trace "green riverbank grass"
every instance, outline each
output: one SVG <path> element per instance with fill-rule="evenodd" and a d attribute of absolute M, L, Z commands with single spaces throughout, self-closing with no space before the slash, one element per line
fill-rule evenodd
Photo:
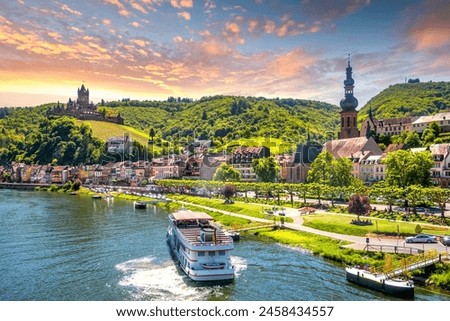
<path fill-rule="evenodd" d="M 342 247 L 350 242 L 336 240 L 331 238 L 310 233 L 285 229 L 262 229 L 257 231 L 252 231 L 252 233 L 260 238 L 271 240 L 283 244 L 295 247 L 306 249 L 310 251 L 314 254 L 340 263 L 344 265 L 364 264 L 368 264 L 375 267 L 383 266 L 385 254 L 380 252 L 366 252 Z"/>
<path fill-rule="evenodd" d="M 414 222 L 391 221 L 383 219 L 370 218 L 373 224 L 371 225 L 363 226 L 351 224 L 351 221 L 356 219 L 356 216 L 339 214 L 316 214 L 314 215 L 305 216 L 303 225 L 309 227 L 321 230 L 342 234 L 358 236 L 365 236 L 369 234 L 398 235 L 402 236 L 417 235 L 416 226 L 419 224 L 422 229 L 422 233 L 425 233 L 439 235 L 450 235 L 450 229 L 447 227 L 425 224 L 421 224 Z M 366 216 L 361 219 L 365 220 Z"/>
<path fill-rule="evenodd" d="M 232 204 L 224 204 L 224 199 L 212 199 L 201 197 L 196 196 L 180 195 L 170 195 L 169 198 L 178 201 L 182 201 L 195 204 L 209 207 L 224 211 L 245 215 L 257 218 L 266 218 L 266 215 L 263 213 L 263 206 L 256 204 L 248 203 L 244 203 L 240 202 Z M 288 217 L 284 217 L 285 222 L 293 222 L 292 218 Z M 274 216 L 270 219 L 279 221 L 281 217 L 277 216 Z"/>

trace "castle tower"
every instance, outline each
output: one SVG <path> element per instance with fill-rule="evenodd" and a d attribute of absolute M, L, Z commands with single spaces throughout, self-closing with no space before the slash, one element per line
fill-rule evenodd
<path fill-rule="evenodd" d="M 353 95 L 354 81 L 352 77 L 352 68 L 350 65 L 350 54 L 348 60 L 348 65 L 346 69 L 346 78 L 344 81 L 345 97 L 340 102 L 340 107 L 342 108 L 341 115 L 341 129 L 338 138 L 343 139 L 358 137 L 361 136 L 357 128 L 357 118 L 358 112 L 356 109 L 358 105 L 358 101 Z"/>
<path fill-rule="evenodd" d="M 79 106 L 80 109 L 87 109 L 89 105 L 89 90 L 85 88 L 84 84 L 83 83 L 80 89 L 78 89 L 78 97 L 77 102 Z"/>

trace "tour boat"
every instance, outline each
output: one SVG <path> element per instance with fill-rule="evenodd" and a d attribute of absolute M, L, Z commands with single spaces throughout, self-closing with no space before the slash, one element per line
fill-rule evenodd
<path fill-rule="evenodd" d="M 234 279 L 234 268 L 230 259 L 230 253 L 234 246 L 233 239 L 213 223 L 213 218 L 209 215 L 205 213 L 192 211 L 184 209 L 169 215 L 169 224 L 167 232 L 167 242 L 181 268 L 188 277 L 195 281 L 230 281 Z"/>
<path fill-rule="evenodd" d="M 410 280 L 402 280 L 393 278 L 389 278 L 384 274 L 381 273 L 379 274 L 372 273 L 363 268 L 355 267 L 346 267 L 346 277 L 348 281 L 352 282 L 365 287 L 369 288 L 394 296 L 406 299 L 414 299 L 414 283 Z"/>

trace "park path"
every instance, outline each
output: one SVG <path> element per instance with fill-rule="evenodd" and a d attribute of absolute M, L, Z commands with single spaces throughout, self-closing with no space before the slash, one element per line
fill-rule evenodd
<path fill-rule="evenodd" d="M 297 209 L 289 208 L 284 208 L 286 216 L 293 218 L 293 223 L 284 223 L 284 227 L 294 230 L 306 232 L 348 242 L 351 244 L 344 245 L 342 246 L 358 250 L 362 250 L 366 248 L 367 244 L 367 238 L 365 237 L 355 236 L 324 231 L 308 227 L 303 225 L 303 218 Z M 202 209 L 216 212 L 232 216 L 239 217 L 262 223 L 273 223 L 273 221 L 269 219 L 254 217 L 214 208 L 189 202 L 174 200 L 176 202 L 186 205 L 194 206 Z M 369 237 L 369 244 L 373 246 L 390 246 L 392 250 L 396 247 L 406 249 L 406 245 L 403 239 L 399 239 L 375 237 Z M 440 243 L 434 244 L 408 244 L 407 248 L 411 247 L 422 250 L 427 250 L 436 249 L 440 252 L 446 252 L 446 247 Z M 315 213 L 326 213 L 325 211 L 319 210 Z M 390 251 L 387 247 L 385 251 Z M 307 214 L 311 216 L 315 214 Z"/>

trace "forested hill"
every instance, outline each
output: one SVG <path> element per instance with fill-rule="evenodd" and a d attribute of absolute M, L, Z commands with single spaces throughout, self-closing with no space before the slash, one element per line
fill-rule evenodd
<path fill-rule="evenodd" d="M 450 108 L 450 82 L 427 82 L 423 83 L 412 83 L 392 85 L 375 96 L 359 111 L 359 120 L 362 121 L 366 119 L 368 114 L 370 108 L 375 118 L 380 119 L 393 118 L 409 116 L 418 116 L 434 114 L 441 111 L 446 110 Z"/>
<path fill-rule="evenodd" d="M 273 99 L 225 96 L 216 96 L 201 99 L 197 101 L 183 100 L 157 101 L 137 101 L 123 100 L 119 102 L 103 102 L 98 108 L 101 113 L 116 115 L 120 112 L 127 126 L 97 121 L 82 121 L 67 117 L 46 117 L 46 111 L 55 104 L 23 108 L 0 108 L 0 165 L 9 164 L 13 161 L 44 164 L 62 164 L 96 163 L 106 159 L 105 141 L 108 137 L 120 135 L 125 131 L 133 136 L 138 148 L 142 151 L 150 139 L 150 133 L 154 134 L 152 147 L 154 156 L 167 153 L 170 146 L 180 147 L 195 139 L 211 139 L 216 151 L 241 144 L 251 146 L 268 145 L 274 153 L 281 152 L 292 152 L 296 145 L 306 141 L 309 130 L 311 138 L 324 142 L 329 134 L 335 136 L 339 125 L 339 107 L 316 101 L 285 99 Z"/>
<path fill-rule="evenodd" d="M 115 114 L 119 111 L 125 120 L 125 124 L 141 130 L 148 131 L 153 128 L 156 135 L 166 139 L 178 139 L 182 137 L 191 137 L 213 140 L 216 146 L 221 145 L 237 137 L 244 138 L 269 137 L 278 138 L 287 142 L 302 142 L 306 140 L 308 129 L 313 138 L 324 141 L 328 132 L 336 133 L 339 125 L 339 107 L 318 101 L 287 99 L 271 99 L 247 97 L 221 96 L 215 96 L 200 99 L 194 102 L 162 102 L 158 104 L 148 103 L 154 107 L 138 107 L 132 105 L 143 105 L 142 101 L 138 103 L 131 101 L 125 102 L 130 106 L 124 106 L 108 108 L 108 112 Z"/>

